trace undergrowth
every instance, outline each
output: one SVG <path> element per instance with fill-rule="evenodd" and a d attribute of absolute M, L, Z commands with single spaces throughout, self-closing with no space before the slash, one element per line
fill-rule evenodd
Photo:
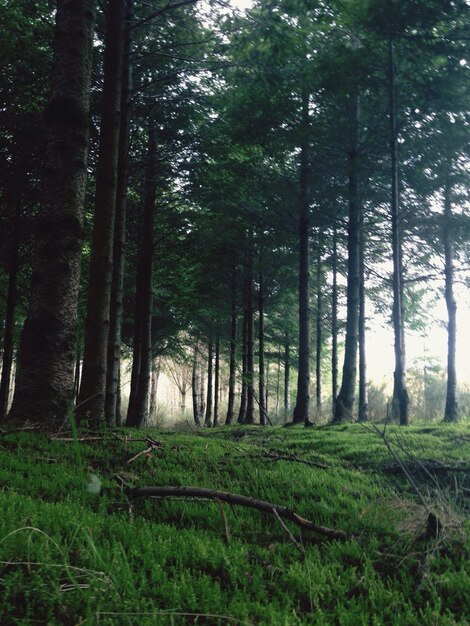
<path fill-rule="evenodd" d="M 357 425 L 308 429 L 292 428 L 231 427 L 193 433 L 121 430 L 106 434 L 102 440 L 56 441 L 38 432 L 3 433 L 0 437 L 0 623 L 4 626 L 37 624 L 52 625 L 242 624 L 297 625 L 467 624 L 470 617 L 470 574 L 468 570 L 470 543 L 466 533 L 470 440 L 463 426 L 391 428 L 386 436 L 404 465 L 409 469 L 422 496 L 420 500 L 378 434 Z M 215 502 L 159 499 L 130 502 L 125 486 L 186 485 L 226 490 L 287 506 L 314 523 L 346 531 L 347 541 L 331 541 L 287 523 L 288 533 L 274 516 Z M 441 521 L 435 536 L 427 536 L 428 504 Z M 153 450 L 135 457 L 149 447 L 146 436 L 152 437 Z"/>

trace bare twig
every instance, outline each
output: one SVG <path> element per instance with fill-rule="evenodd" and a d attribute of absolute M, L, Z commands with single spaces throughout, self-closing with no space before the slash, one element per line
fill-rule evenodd
<path fill-rule="evenodd" d="M 199 487 L 181 486 L 151 486 L 147 487 L 135 488 L 128 491 L 129 498 L 135 498 L 156 497 L 160 498 L 173 497 L 200 498 L 207 498 L 213 500 L 219 500 L 233 505 L 237 505 L 256 509 L 260 511 L 273 514 L 275 510 L 281 518 L 287 519 L 293 522 L 300 527 L 317 533 L 331 539 L 346 539 L 347 535 L 344 531 L 321 526 L 317 525 L 301 516 L 291 509 L 284 506 L 275 504 L 250 497 L 223 491 Z"/>

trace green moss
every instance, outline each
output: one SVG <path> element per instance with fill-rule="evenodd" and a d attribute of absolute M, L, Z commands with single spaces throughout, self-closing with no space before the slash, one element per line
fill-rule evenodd
<path fill-rule="evenodd" d="M 403 530 L 408 508 L 393 503 L 411 503 L 415 497 L 403 477 L 382 473 L 382 469 L 394 462 L 379 436 L 356 425 L 337 428 L 287 429 L 222 428 L 195 435 L 151 432 L 163 445 L 150 456 L 127 461 L 146 447 L 144 442 L 124 442 L 110 436 L 103 442 L 59 442 L 31 432 L 2 435 L 0 442 L 0 623 L 5 624 L 103 624 L 220 624 L 235 623 L 277 625 L 314 624 L 464 624 L 470 613 L 468 601 L 470 544 L 461 530 L 450 533 L 437 544 L 426 544 Z M 222 507 L 232 537 L 228 543 L 220 505 L 214 502 L 156 500 L 136 502 L 130 514 L 115 473 L 134 485 L 195 485 L 223 489 L 285 504 L 316 523 L 344 529 L 351 537 L 345 542 L 329 542 L 291 527 L 291 532 L 303 546 L 299 551 L 275 518 L 248 509 Z M 469 445 L 461 425 L 423 431 L 419 427 L 403 430 L 390 428 L 390 438 L 404 461 L 418 458 L 449 463 L 468 463 Z M 263 454 L 266 449 L 329 465 L 326 470 L 292 460 L 276 460 Z M 95 495 L 86 492 L 90 473 L 98 476 L 102 489 Z M 451 506 L 459 506 L 462 500 L 454 496 Z"/>

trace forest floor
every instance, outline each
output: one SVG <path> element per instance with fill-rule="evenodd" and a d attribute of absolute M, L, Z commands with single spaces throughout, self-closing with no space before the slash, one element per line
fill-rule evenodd
<path fill-rule="evenodd" d="M 121 625 L 132 626 L 193 624 L 294 625 L 453 625 L 470 623 L 470 523 L 470 435 L 468 425 L 425 425 L 406 428 L 388 427 L 384 439 L 382 427 L 349 424 L 342 426 L 271 428 L 233 426 L 194 432 L 119 429 L 94 438 L 90 433 L 56 437 L 36 431 L 10 432 L 0 429 L 0 625 Z M 303 528 L 275 513 L 225 503 L 220 499 L 155 498 L 139 497 L 132 489 L 146 486 L 189 486 L 220 490 L 288 507 L 310 522 L 346 533 L 346 538 L 334 538 Z"/>

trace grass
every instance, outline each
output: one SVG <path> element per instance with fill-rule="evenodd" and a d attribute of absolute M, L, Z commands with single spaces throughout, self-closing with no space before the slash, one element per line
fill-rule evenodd
<path fill-rule="evenodd" d="M 468 510 L 470 439 L 464 426 L 391 428 L 387 435 L 405 464 L 415 460 L 459 468 L 436 472 L 435 478 L 413 469 L 421 495 L 446 526 L 437 539 L 424 541 L 427 513 L 401 472 L 383 472 L 396 462 L 378 435 L 358 425 L 311 428 L 228 427 L 194 433 L 127 431 L 134 438 L 148 434 L 162 443 L 151 455 L 128 460 L 147 447 L 145 442 L 125 442 L 106 434 L 105 441 L 75 442 L 51 441 L 45 434 L 27 432 L 0 435 L 0 622 L 2 626 L 40 624 L 54 625 L 241 624 L 289 625 L 469 624 L 470 615 L 469 541 L 465 529 Z M 295 542 L 273 516 L 217 503 L 175 500 L 140 500 L 130 507 L 115 474 L 133 486 L 158 485 L 189 485 L 222 489 L 289 506 L 314 523 L 346 530 L 349 540 L 327 541 L 287 523 Z M 327 468 L 308 466 L 300 460 L 323 463 Z M 273 459 L 273 454 L 291 458 L 286 460 Z"/>

